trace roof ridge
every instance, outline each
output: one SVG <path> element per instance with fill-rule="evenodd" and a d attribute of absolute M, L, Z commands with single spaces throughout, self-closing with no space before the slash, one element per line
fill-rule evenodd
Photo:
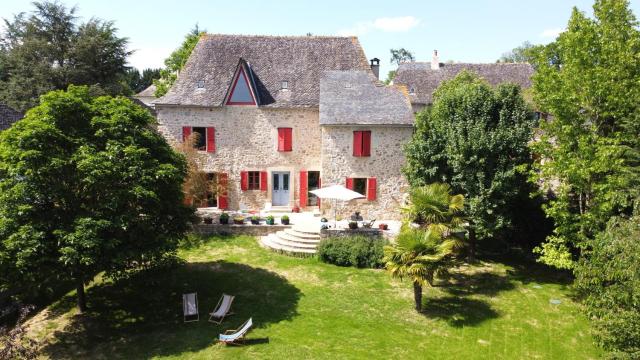
<path fill-rule="evenodd" d="M 257 34 L 234 34 L 212 33 L 203 33 L 200 37 L 235 37 L 258 38 L 262 38 L 260 37 L 269 38 L 297 39 L 309 38 L 330 39 L 354 39 L 358 41 L 358 36 L 350 36 L 328 35 L 279 35 Z"/>

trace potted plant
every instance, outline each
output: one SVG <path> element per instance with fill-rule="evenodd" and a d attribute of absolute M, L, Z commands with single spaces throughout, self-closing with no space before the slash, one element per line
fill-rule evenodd
<path fill-rule="evenodd" d="M 243 225 L 245 220 L 244 217 L 240 216 L 237 216 L 233 218 L 233 223 L 237 225 Z"/>
<path fill-rule="evenodd" d="M 380 223 L 378 226 L 379 229 L 382 230 L 388 230 L 388 224 L 384 223 Z"/>
<path fill-rule="evenodd" d="M 204 224 L 212 224 L 213 220 L 214 219 L 210 216 L 212 215 L 205 215 L 204 214 L 203 219 Z"/>
<path fill-rule="evenodd" d="M 269 225 L 273 225 L 275 224 L 275 220 L 273 215 L 268 215 L 265 220 L 267 222 L 265 223 Z"/>
<path fill-rule="evenodd" d="M 289 215 L 283 215 L 281 218 L 281 223 L 284 225 L 289 225 L 289 220 L 290 220 L 288 216 Z"/>
<path fill-rule="evenodd" d="M 358 228 L 358 224 L 357 221 L 350 221 L 348 225 L 350 229 L 356 229 Z"/>
<path fill-rule="evenodd" d="M 329 220 L 325 217 L 322 217 L 321 220 L 322 223 L 327 223 L 328 221 Z"/>
<path fill-rule="evenodd" d="M 260 217 L 258 215 L 254 215 L 250 217 L 251 224 L 255 225 L 259 225 L 260 221 Z"/>
<path fill-rule="evenodd" d="M 224 212 L 220 214 L 219 220 L 220 224 L 228 224 L 229 222 L 229 214 L 225 212 Z"/>

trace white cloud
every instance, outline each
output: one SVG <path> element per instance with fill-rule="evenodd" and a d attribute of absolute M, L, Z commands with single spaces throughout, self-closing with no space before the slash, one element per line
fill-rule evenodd
<path fill-rule="evenodd" d="M 141 71 L 146 68 L 160 68 L 164 67 L 164 61 L 171 53 L 174 50 L 170 48 L 159 48 L 138 46 L 132 48 L 136 50 L 128 59 L 129 65 L 138 69 Z"/>
<path fill-rule="evenodd" d="M 395 17 L 391 18 L 387 17 L 374 20 L 373 24 L 375 28 L 387 32 L 405 32 L 416 26 L 420 23 L 420 20 L 412 16 L 405 16 L 403 17 Z"/>
<path fill-rule="evenodd" d="M 560 33 L 564 31 L 564 29 L 560 28 L 552 28 L 550 29 L 545 29 L 540 35 L 540 37 L 545 38 L 553 38 L 555 39 Z"/>
<path fill-rule="evenodd" d="M 360 36 L 370 32 L 370 31 L 377 30 L 385 32 L 405 32 L 417 26 L 420 22 L 420 20 L 412 16 L 405 16 L 401 17 L 390 17 L 378 18 L 372 21 L 357 22 L 352 27 L 343 29 L 337 31 L 337 34 L 343 36 L 347 36 L 351 35 Z"/>

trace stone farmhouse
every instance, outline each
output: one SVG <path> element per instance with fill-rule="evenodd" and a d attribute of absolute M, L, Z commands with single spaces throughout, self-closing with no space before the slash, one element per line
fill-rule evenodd
<path fill-rule="evenodd" d="M 535 71 L 529 63 L 484 63 L 480 64 L 470 63 L 441 63 L 436 49 L 430 62 L 406 62 L 399 65 L 396 76 L 393 81 L 394 84 L 406 87 L 410 98 L 413 110 L 416 113 L 432 103 L 432 95 L 442 81 L 450 80 L 463 70 L 473 71 L 493 85 L 508 82 L 516 84 L 525 89 L 531 87 L 531 77 Z"/>
<path fill-rule="evenodd" d="M 327 211 L 333 204 L 322 202 L 308 192 L 321 186 L 341 184 L 362 194 L 366 198 L 350 202 L 349 208 L 341 208 L 343 216 L 357 209 L 367 218 L 396 219 L 400 217 L 399 210 L 407 184 L 401 173 L 404 160 L 402 145 L 409 140 L 413 129 L 414 117 L 407 92 L 398 86 L 385 86 L 378 81 L 379 59 L 367 60 L 357 37 L 203 35 L 174 84 L 166 95 L 154 101 L 159 129 L 171 142 L 180 142 L 197 132 L 200 140 L 196 145 L 207 159 L 204 167 L 211 179 L 219 184 L 221 190 L 199 206 L 233 210 L 289 210 L 298 205 L 303 211 Z"/>

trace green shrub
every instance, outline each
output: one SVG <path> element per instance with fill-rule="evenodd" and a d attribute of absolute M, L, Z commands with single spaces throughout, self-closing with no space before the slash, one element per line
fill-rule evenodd
<path fill-rule="evenodd" d="M 379 268 L 383 266 L 382 257 L 383 259 L 383 248 L 388 242 L 382 238 L 373 238 L 365 236 L 351 236 L 349 237 L 334 237 L 325 239 L 320 242 L 318 249 L 318 255 L 321 261 L 341 266 L 353 266 L 361 268 Z"/>
<path fill-rule="evenodd" d="M 576 278 L 576 287 L 582 296 L 588 315 L 592 322 L 596 341 L 605 349 L 609 351 L 608 357 L 619 359 L 640 359 L 640 266 L 640 220 L 640 215 L 629 219 L 613 219 L 605 231 L 590 242 L 591 249 L 578 263 L 575 270 Z"/>

